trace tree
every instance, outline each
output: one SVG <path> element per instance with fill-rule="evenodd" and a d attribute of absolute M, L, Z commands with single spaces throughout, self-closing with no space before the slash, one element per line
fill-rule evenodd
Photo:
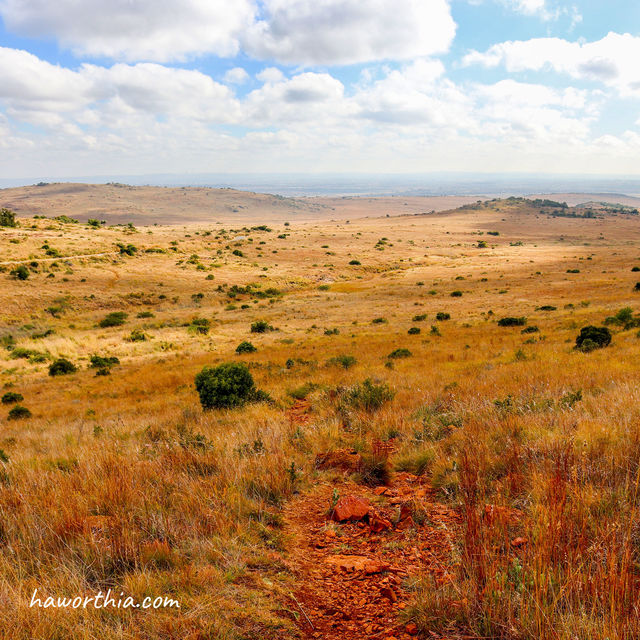
<path fill-rule="evenodd" d="M 17 227 L 18 225 L 15 219 L 15 213 L 7 208 L 0 208 L 0 226 L 9 227 Z"/>

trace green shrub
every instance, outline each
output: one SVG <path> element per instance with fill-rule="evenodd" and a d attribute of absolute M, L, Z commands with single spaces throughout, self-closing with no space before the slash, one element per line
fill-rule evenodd
<path fill-rule="evenodd" d="M 529 326 L 524 328 L 521 332 L 521 334 L 525 334 L 538 333 L 540 329 L 536 326 Z"/>
<path fill-rule="evenodd" d="M 214 367 L 205 367 L 195 376 L 195 384 L 203 409 L 207 410 L 217 408 L 232 408 L 241 406 L 250 401 L 264 398 L 264 394 L 256 390 L 253 378 L 247 366 L 242 363 L 224 363 Z"/>
<path fill-rule="evenodd" d="M 589 352 L 599 348 L 604 348 L 610 344 L 612 338 L 610 330 L 606 327 L 598 327 L 591 325 L 581 328 L 580 334 L 576 338 L 576 346 L 575 348 L 584 352 Z"/>
<path fill-rule="evenodd" d="M 376 318 L 375 317 L 372 321 L 372 324 L 384 324 L 388 322 L 386 318 L 380 317 Z"/>
<path fill-rule="evenodd" d="M 133 329 L 129 335 L 124 338 L 126 342 L 138 342 L 147 341 L 148 337 L 142 330 L 138 329 Z"/>
<path fill-rule="evenodd" d="M 340 355 L 329 359 L 327 362 L 327 366 L 341 366 L 345 369 L 348 369 L 355 365 L 357 361 L 355 357 L 350 355 Z"/>
<path fill-rule="evenodd" d="M 121 255 L 125 255 L 132 256 L 137 252 L 137 247 L 131 244 L 116 243 Z"/>
<path fill-rule="evenodd" d="M 421 333 L 421 329 L 417 327 L 412 327 L 408 330 L 408 334 L 411 335 L 416 335 Z"/>
<path fill-rule="evenodd" d="M 270 325 L 267 321 L 261 320 L 255 322 L 251 324 L 250 331 L 252 333 L 265 333 L 269 331 L 273 331 L 274 327 Z"/>
<path fill-rule="evenodd" d="M 356 409 L 372 412 L 380 409 L 383 405 L 392 400 L 395 394 L 386 383 L 375 384 L 371 379 L 366 379 L 365 381 L 352 387 L 346 391 L 343 397 L 343 401 L 348 405 Z"/>
<path fill-rule="evenodd" d="M 145 319 L 152 318 L 156 317 L 154 313 L 150 311 L 142 311 L 137 314 L 136 317 L 140 319 Z"/>
<path fill-rule="evenodd" d="M 257 349 L 251 342 L 247 341 L 243 341 L 237 346 L 235 350 L 237 354 L 252 353 L 257 351 Z"/>
<path fill-rule="evenodd" d="M 205 335 L 209 334 L 210 326 L 210 321 L 205 318 L 193 318 L 189 326 L 189 330 L 193 332 Z"/>
<path fill-rule="evenodd" d="M 30 418 L 32 415 L 29 409 L 21 405 L 15 405 L 9 412 L 8 416 L 8 420 L 14 420 Z"/>
<path fill-rule="evenodd" d="M 17 227 L 18 225 L 16 221 L 14 212 L 6 208 L 0 208 L 0 226 L 5 227 Z"/>
<path fill-rule="evenodd" d="M 4 404 L 11 404 L 15 403 L 20 402 L 24 399 L 22 394 L 14 392 L 7 392 L 2 396 L 1 401 Z"/>
<path fill-rule="evenodd" d="M 232 254 L 238 257 L 244 257 L 244 255 L 242 251 L 238 249 L 234 249 L 236 250 L 232 251 Z"/>
<path fill-rule="evenodd" d="M 90 368 L 101 369 L 108 369 L 116 365 L 121 364 L 118 358 L 114 356 L 108 357 L 104 357 L 97 355 L 90 355 Z"/>
<path fill-rule="evenodd" d="M 66 375 L 74 373 L 77 371 L 77 367 L 71 362 L 65 358 L 57 358 L 49 367 L 49 375 L 52 376 Z"/>
<path fill-rule="evenodd" d="M 502 327 L 522 326 L 526 325 L 527 321 L 527 317 L 504 317 L 498 320 L 498 325 Z"/>
<path fill-rule="evenodd" d="M 450 296 L 453 297 L 462 297 L 463 293 L 463 292 L 459 290 L 454 290 L 456 291 L 451 292 Z"/>
<path fill-rule="evenodd" d="M 436 315 L 436 320 L 439 321 L 445 321 L 450 319 L 451 317 L 449 313 L 443 312 L 438 312 Z"/>
<path fill-rule="evenodd" d="M 120 311 L 116 312 L 112 312 L 108 314 L 100 321 L 99 325 L 101 328 L 105 328 L 119 326 L 123 325 L 126 321 L 128 314 L 125 312 Z"/>
<path fill-rule="evenodd" d="M 404 348 L 398 348 L 391 352 L 387 357 L 391 359 L 398 359 L 411 357 L 412 353 L 408 349 Z"/>
<path fill-rule="evenodd" d="M 634 291 L 640 291 L 640 282 L 637 282 L 634 287 Z"/>
<path fill-rule="evenodd" d="M 20 265 L 10 271 L 10 275 L 14 278 L 23 281 L 29 278 L 30 274 L 28 268 L 23 265 Z"/>
<path fill-rule="evenodd" d="M 425 321 L 427 318 L 427 314 L 418 314 L 420 315 L 415 315 L 412 319 L 413 322 L 418 322 Z"/>
<path fill-rule="evenodd" d="M 356 259 L 349 261 L 349 265 L 356 266 L 362 265 L 360 264 L 362 263 L 358 260 L 354 260 Z"/>

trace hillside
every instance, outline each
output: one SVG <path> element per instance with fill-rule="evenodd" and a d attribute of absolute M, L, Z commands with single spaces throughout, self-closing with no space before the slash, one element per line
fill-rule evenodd
<path fill-rule="evenodd" d="M 340 220 L 189 223 L 185 225 L 96 225 L 51 218 L 18 217 L 19 227 L 0 227 L 0 376 L 0 542 L 0 627 L 8 638 L 254 640 L 383 640 L 497 638 L 508 640 L 606 640 L 640 637 L 639 500 L 640 403 L 637 364 L 640 353 L 640 245 L 637 216 L 555 217 L 527 201 L 512 198 L 434 214 L 387 217 L 379 202 L 381 217 Z M 90 596 L 110 590 L 141 603 L 145 597 L 174 599 L 179 608 L 41 609 L 29 606 L 35 588 L 41 598 Z"/>
<path fill-rule="evenodd" d="M 109 223 L 162 224 L 214 223 L 218 221 L 245 223 L 264 221 L 313 220 L 338 218 L 344 219 L 450 209 L 475 200 L 469 197 L 385 198 L 292 198 L 234 190 L 193 187 L 143 187 L 114 184 L 51 183 L 40 186 L 28 186 L 0 190 L 0 207 L 6 207 L 21 215 L 45 215 L 49 217 L 64 215 L 84 221 L 90 218 L 105 220 Z"/>

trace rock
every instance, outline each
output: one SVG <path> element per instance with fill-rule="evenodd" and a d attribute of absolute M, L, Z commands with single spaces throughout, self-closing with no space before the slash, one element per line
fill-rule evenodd
<path fill-rule="evenodd" d="M 335 507 L 332 515 L 333 519 L 339 522 L 350 521 L 356 521 L 361 520 L 369 514 L 370 506 L 366 500 L 353 496 L 346 496 L 339 499 Z"/>
<path fill-rule="evenodd" d="M 392 588 L 388 587 L 383 587 L 380 591 L 382 597 L 383 597 L 387 599 L 391 602 L 395 602 L 397 601 L 397 597 L 394 590 Z"/>
<path fill-rule="evenodd" d="M 390 565 L 369 558 L 365 556 L 347 555 L 336 555 L 334 556 L 329 556 L 325 558 L 325 563 L 336 568 L 348 571 L 361 571 L 367 574 L 371 574 L 380 573 L 388 568 Z"/>
<path fill-rule="evenodd" d="M 515 537 L 511 542 L 511 546 L 514 548 L 520 548 L 526 545 L 528 541 L 526 538 L 522 537 Z"/>
<path fill-rule="evenodd" d="M 411 502 L 405 502 L 400 505 L 400 512 L 399 519 L 401 522 L 413 517 L 413 508 Z"/>
<path fill-rule="evenodd" d="M 405 627 L 406 632 L 413 636 L 417 635 L 418 631 L 418 626 L 414 623 L 408 623 Z"/>
<path fill-rule="evenodd" d="M 383 531 L 388 530 L 392 528 L 392 523 L 387 519 L 375 513 L 370 515 L 369 522 L 371 531 L 375 533 L 379 533 Z"/>
<path fill-rule="evenodd" d="M 378 496 L 383 495 L 387 495 L 389 492 L 389 487 L 379 486 L 374 489 L 374 494 Z"/>

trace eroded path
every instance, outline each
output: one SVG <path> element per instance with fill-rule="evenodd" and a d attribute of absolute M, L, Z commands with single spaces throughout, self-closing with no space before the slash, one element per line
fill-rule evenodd
<path fill-rule="evenodd" d="M 384 639 L 407 640 L 419 632 L 409 615 L 410 587 L 413 579 L 430 576 L 435 581 L 448 580 L 457 516 L 449 507 L 433 501 L 433 491 L 422 479 L 407 473 L 397 473 L 388 487 L 372 488 L 356 484 L 346 478 L 317 486 L 313 491 L 290 502 L 285 513 L 286 528 L 292 536 L 290 567 L 296 577 L 297 590 L 290 608 L 299 611 L 298 623 L 303 637 L 327 640 Z"/>

